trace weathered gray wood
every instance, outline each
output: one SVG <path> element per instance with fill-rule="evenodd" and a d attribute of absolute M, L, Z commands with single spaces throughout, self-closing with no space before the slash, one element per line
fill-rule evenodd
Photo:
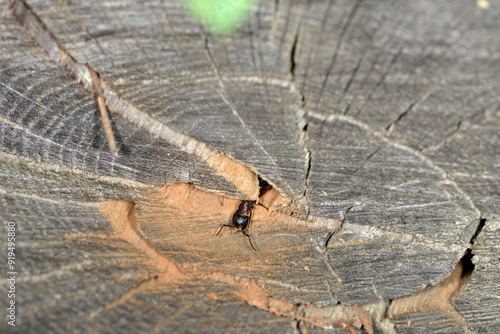
<path fill-rule="evenodd" d="M 435 163 L 446 170 L 450 179 L 454 180 L 460 187 L 472 200 L 480 212 L 483 220 L 484 227 L 478 235 L 473 247 L 475 269 L 469 282 L 455 302 L 457 308 L 477 332 L 483 332 L 494 333 L 500 331 L 500 323 L 498 319 L 500 312 L 498 300 L 500 293 L 499 239 L 498 235 L 500 218 L 500 131 L 499 102 L 497 98 L 461 122 L 456 130 L 444 140 L 424 151 Z M 498 76 L 480 80 L 481 86 L 498 91 Z M 498 70 L 496 66 L 491 66 L 491 70 L 479 76 L 488 76 Z"/>
<path fill-rule="evenodd" d="M 32 333 L 42 328 L 55 332 L 217 331 L 292 332 L 314 325 L 335 326 L 332 332 L 351 330 L 391 332 L 438 331 L 451 333 L 472 330 L 493 332 L 499 327 L 497 301 L 499 285 L 497 225 L 500 214 L 499 78 L 500 20 L 498 10 L 480 8 L 473 2 L 436 3 L 431 1 L 412 3 L 361 1 L 319 2 L 263 1 L 233 38 L 219 38 L 188 16 L 179 2 L 104 1 L 75 3 L 29 0 L 29 4 L 45 26 L 34 29 L 21 2 L 5 14 L 1 25 L 2 49 L 0 85 L 1 153 L 0 190 L 4 222 L 16 221 L 21 228 L 22 273 L 20 290 L 29 293 L 19 299 L 19 325 Z M 229 220 L 239 201 L 224 197 L 243 198 L 246 192 L 236 180 L 245 176 L 228 177 L 197 149 L 202 146 L 233 158 L 270 180 L 292 205 L 273 215 L 257 207 L 250 232 L 259 252 L 253 252 L 243 234 L 227 231 L 215 238 L 218 227 Z M 418 298 L 424 287 L 442 282 L 471 247 L 476 266 L 465 288 L 444 301 L 456 306 L 468 323 Z M 117 158 L 109 153 L 85 68 L 86 62 L 100 73 L 121 151 Z M 109 198 L 140 203 L 127 223 L 137 235 L 133 238 L 99 210 Z M 414 294 L 415 309 L 387 317 L 388 307 L 404 310 L 404 296 Z M 182 270 L 181 278 L 169 272 L 161 261 L 174 261 Z M 160 122 L 157 129 L 140 121 L 145 115 Z M 194 138 L 194 148 L 171 136 Z M 191 183 L 197 187 L 161 188 L 176 183 Z M 144 237 L 148 247 L 134 243 Z"/>
<path fill-rule="evenodd" d="M 113 125 L 121 153 L 116 157 L 109 153 L 105 136 L 101 133 L 102 124 L 99 116 L 96 112 L 96 101 L 65 70 L 57 67 L 32 40 L 22 41 L 23 31 L 17 22 L 4 20 L 2 27 L 3 45 L 8 51 L 0 61 L 2 70 L 2 90 L 1 103 L 3 122 L 1 123 L 3 134 L 2 151 L 30 158 L 36 161 L 64 166 L 99 176 L 117 177 L 150 185 L 161 185 L 179 182 L 191 182 L 205 188 L 211 188 L 218 191 L 222 187 L 230 194 L 237 195 L 238 191 L 195 158 L 186 154 L 117 117 L 113 118 Z"/>
<path fill-rule="evenodd" d="M 302 132 L 296 125 L 299 121 L 294 110 L 289 109 L 291 105 L 300 106 L 300 96 L 290 93 L 290 84 L 286 73 L 270 76 L 260 76 L 258 67 L 252 66 L 250 52 L 245 50 L 253 47 L 244 30 L 231 46 L 238 53 L 223 49 L 227 54 L 223 56 L 218 55 L 218 45 L 212 50 L 211 43 L 221 43 L 222 49 L 227 42 L 218 38 L 212 42 L 199 24 L 185 14 L 180 3 L 172 2 L 158 3 L 143 3 L 138 9 L 135 2 L 118 4 L 122 12 L 119 20 L 108 17 L 112 12 L 96 10 L 95 3 L 86 3 L 79 9 L 68 6 L 59 7 L 56 3 L 39 3 L 30 3 L 48 27 L 79 62 L 91 64 L 125 99 L 132 101 L 134 105 L 180 132 L 210 144 L 215 150 L 223 152 L 269 176 L 273 182 L 289 196 L 299 196 L 304 190 L 303 177 L 306 169 L 304 149 L 298 145 L 298 138 Z M 85 22 L 76 16 L 71 20 L 73 11 L 87 12 Z M 218 65 L 229 57 L 228 66 Z M 141 38 L 131 37 L 140 31 Z M 101 22 L 107 22 L 111 26 L 104 27 Z M 281 66 L 287 66 L 287 57 Z M 110 52 L 101 52 L 102 47 Z M 60 14 L 66 17 L 62 22 Z M 158 30 L 154 34 L 150 29 Z M 96 29 L 103 29 L 111 34 Z M 242 66 L 247 71 L 241 72 Z"/>

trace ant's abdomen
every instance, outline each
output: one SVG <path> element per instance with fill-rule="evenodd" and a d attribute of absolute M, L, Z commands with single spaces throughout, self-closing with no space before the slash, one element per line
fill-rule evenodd
<path fill-rule="evenodd" d="M 232 224 L 237 228 L 243 230 L 245 230 L 249 222 L 249 216 L 245 216 L 241 215 L 236 212 L 237 213 L 234 213 L 232 220 Z"/>

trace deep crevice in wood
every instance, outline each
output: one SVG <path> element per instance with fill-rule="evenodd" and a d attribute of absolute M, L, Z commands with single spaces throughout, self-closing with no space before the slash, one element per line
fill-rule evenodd
<path fill-rule="evenodd" d="M 472 261 L 472 258 L 475 256 L 469 248 L 461 259 L 460 262 L 462 266 L 462 271 L 460 276 L 461 282 L 459 289 L 457 289 L 457 291 L 463 288 L 468 280 L 472 274 L 475 268 L 475 266 Z"/>
<path fill-rule="evenodd" d="M 435 286 L 430 286 L 409 296 L 404 296 L 389 300 L 389 302 L 383 316 L 383 319 L 392 319 L 401 315 L 419 312 L 429 308 L 436 308 L 441 310 L 450 317 L 450 319 L 462 326 L 468 331 L 470 331 L 467 321 L 459 311 L 454 307 L 453 303 L 470 278 L 475 268 L 472 259 L 474 255 L 471 249 L 468 249 L 457 264 L 450 276 Z M 486 219 L 481 219 L 476 231 L 470 242 L 472 245 L 486 223 Z"/>
<path fill-rule="evenodd" d="M 291 75 L 291 81 L 294 82 L 295 80 L 295 69 L 296 63 L 295 56 L 300 30 L 300 26 L 295 33 L 294 38 L 292 42 L 292 46 L 290 52 L 289 61 L 290 63 L 289 72 Z"/>
<path fill-rule="evenodd" d="M 479 223 L 475 232 L 470 241 L 471 244 L 473 245 L 475 242 L 478 236 L 481 232 L 483 229 L 485 225 L 487 220 L 484 218 L 480 218 Z"/>

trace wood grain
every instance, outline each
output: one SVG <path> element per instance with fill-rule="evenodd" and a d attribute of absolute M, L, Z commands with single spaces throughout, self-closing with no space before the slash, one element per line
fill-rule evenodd
<path fill-rule="evenodd" d="M 262 1 L 233 37 L 219 37 L 187 15 L 180 1 L 1 1 L 0 25 L 0 199 L 3 224 L 13 220 L 18 226 L 19 275 L 18 326 L 25 332 L 221 332 L 430 332 L 497 332 L 500 328 L 498 246 L 500 210 L 500 100 L 500 15 L 493 2 L 488 7 L 465 1 L 449 3 L 383 1 Z M 257 252 L 253 251 L 244 235 L 226 230 L 215 238 L 218 226 L 228 222 L 241 199 L 257 199 L 257 174 L 272 183 L 274 190 L 256 206 L 250 230 Z M 120 154 L 115 156 L 109 152 L 87 65 L 98 71 Z M 6 258 L 6 240 L 0 240 L 2 258 Z M 0 294 L 5 296 L 6 282 L 1 282 Z M 12 330 L 2 321 L 0 331 Z"/>

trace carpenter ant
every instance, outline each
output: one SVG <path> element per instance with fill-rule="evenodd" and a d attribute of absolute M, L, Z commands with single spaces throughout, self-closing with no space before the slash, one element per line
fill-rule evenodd
<path fill-rule="evenodd" d="M 218 236 L 224 227 L 228 227 L 232 228 L 236 230 L 240 230 L 244 235 L 248 237 L 251 246 L 256 252 L 256 250 L 252 243 L 251 238 L 247 231 L 250 221 L 252 213 L 253 208 L 257 201 L 243 200 L 238 207 L 235 213 L 234 213 L 230 224 L 223 224 L 216 235 Z M 268 182 L 264 180 L 259 176 L 258 178 L 259 182 L 259 197 L 263 196 L 272 186 Z"/>
<path fill-rule="evenodd" d="M 216 235 L 218 236 L 224 227 L 229 227 L 241 231 L 244 235 L 248 237 L 251 246 L 256 252 L 256 250 L 251 241 L 250 235 L 247 232 L 248 225 L 250 220 L 252 211 L 255 201 L 248 201 L 246 200 L 241 202 L 237 210 L 233 215 L 232 219 L 231 224 L 223 224 Z"/>

